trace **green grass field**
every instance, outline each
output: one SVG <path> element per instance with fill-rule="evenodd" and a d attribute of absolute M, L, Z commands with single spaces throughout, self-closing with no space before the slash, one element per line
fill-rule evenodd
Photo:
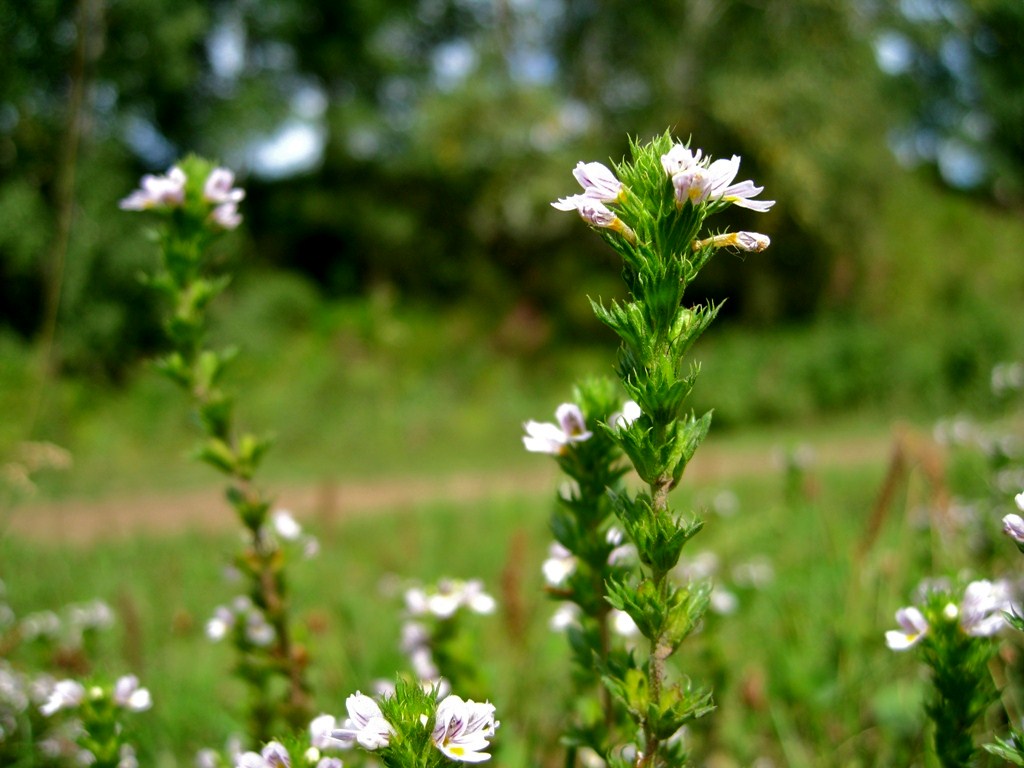
<path fill-rule="evenodd" d="M 921 575 L 961 565 L 955 554 L 936 547 L 928 531 L 915 528 L 910 512 L 930 499 L 931 487 L 914 471 L 897 486 L 872 547 L 858 555 L 883 483 L 888 456 L 882 451 L 874 461 L 821 465 L 796 478 L 770 467 L 681 487 L 676 504 L 707 510 L 708 528 L 693 542 L 690 556 L 707 549 L 719 556 L 719 582 L 739 596 L 739 610 L 728 616 L 711 615 L 695 641 L 685 646 L 678 665 L 683 672 L 714 687 L 718 710 L 693 729 L 698 764 L 747 767 L 762 757 L 789 766 L 872 766 L 920 764 L 925 736 L 921 701 L 925 683 L 912 657 L 887 651 L 882 636 Z M 544 597 L 539 569 L 550 538 L 546 529 L 551 497 L 530 493 L 462 502 L 428 502 L 310 525 L 321 537 L 322 551 L 316 559 L 295 565 L 292 584 L 296 615 L 314 656 L 313 676 L 319 710 L 342 715 L 345 695 L 406 668 L 398 647 L 400 596 L 393 593 L 396 580 L 431 580 L 443 575 L 482 578 L 502 606 L 498 614 L 472 621 L 482 664 L 501 720 L 499 764 L 513 766 L 559 765 L 558 713 L 568 687 L 565 640 L 546 629 L 554 605 Z M 0 541 L 0 572 L 17 615 L 99 597 L 115 607 L 118 625 L 100 638 L 97 672 L 113 675 L 135 670 L 154 694 L 156 707 L 138 718 L 144 765 L 188 765 L 198 747 L 222 745 L 227 735 L 240 730 L 243 691 L 229 676 L 231 648 L 210 643 L 202 630 L 214 607 L 234 595 L 221 570 L 234 548 L 234 537 L 185 533 L 161 538 L 143 536 L 84 547 L 57 547 L 7 536 Z M 732 571 L 752 561 L 770 565 L 774 578 L 758 588 L 736 584 Z M 740 455 L 757 439 L 735 437 L 726 449 Z"/>
<path fill-rule="evenodd" d="M 960 462 L 929 475 L 927 454 L 906 443 L 904 470 L 884 492 L 896 434 L 927 434 L 936 414 L 982 406 L 990 367 L 1017 343 L 1009 329 L 1000 344 L 972 345 L 985 320 L 933 343 L 933 332 L 893 336 L 888 328 L 840 322 L 755 333 L 711 334 L 697 351 L 704 368 L 693 406 L 717 410 L 711 436 L 676 494 L 677 507 L 703 509 L 709 523 L 686 556 L 712 551 L 719 559 L 719 582 L 739 598 L 735 613 L 712 616 L 679 656 L 679 671 L 714 688 L 718 710 L 694 727 L 695 763 L 710 766 L 931 766 L 922 700 L 927 684 L 914 657 L 887 651 L 882 636 L 921 578 L 975 568 L 980 578 L 1014 573 L 1013 552 L 978 559 L 923 511 L 941 506 L 943 491 L 981 492 L 985 466 Z M 232 374 L 244 426 L 278 436 L 260 479 L 271 489 L 287 486 L 349 488 L 424 487 L 426 491 L 389 504 L 342 505 L 331 515 L 314 506 L 294 510 L 322 538 L 319 558 L 296 566 L 292 579 L 295 613 L 314 658 L 312 673 L 318 709 L 341 715 L 346 695 L 406 668 L 398 647 L 400 599 L 395 583 L 449 576 L 482 578 L 501 606 L 498 615 L 473 621 L 480 658 L 501 725 L 496 766 L 560 766 L 559 715 L 569 691 L 566 641 L 546 628 L 554 606 L 543 594 L 540 570 L 550 539 L 547 521 L 557 480 L 550 461 L 522 450 L 521 423 L 528 418 L 548 419 L 579 377 L 612 369 L 611 350 L 561 349 L 525 358 L 482 342 L 471 313 L 429 314 L 364 304 L 321 306 L 295 284 L 242 285 L 214 324 L 215 341 L 244 339 L 243 354 Z M 215 607 L 235 594 L 221 572 L 238 542 L 227 519 L 212 532 L 161 526 L 172 533 L 89 537 L 89 544 L 10 533 L 0 535 L 0 573 L 17 616 L 99 597 L 113 605 L 119 622 L 98 641 L 96 672 L 109 676 L 136 671 L 153 693 L 156 706 L 138 719 L 142 765 L 186 767 L 199 747 L 219 747 L 242 726 L 243 689 L 229 677 L 232 649 L 207 641 L 203 626 Z M 97 503 L 156 495 L 171 512 L 195 490 L 218 488 L 215 474 L 187 458 L 197 435 L 180 394 L 141 365 L 117 388 L 68 378 L 40 386 L 31 352 L 0 337 L 0 445 L 7 450 L 26 436 L 50 439 L 72 451 L 72 470 L 40 475 L 37 495 L 12 513 L 15 522 L 58 503 L 68 523 Z M 452 476 L 532 478 L 521 486 L 436 493 Z M 776 455 L 811 445 L 819 458 L 804 475 L 786 475 Z M 756 588 L 737 583 L 734 570 L 767 563 L 774 577 Z M 1004 661 L 1015 692 L 1019 675 L 1012 655 Z M 223 503 L 209 514 L 231 515 Z M 998 532 L 998 515 L 984 524 Z"/>

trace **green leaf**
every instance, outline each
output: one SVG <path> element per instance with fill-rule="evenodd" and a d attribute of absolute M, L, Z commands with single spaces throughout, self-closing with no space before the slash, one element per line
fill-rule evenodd
<path fill-rule="evenodd" d="M 238 459 L 230 447 L 224 440 L 217 438 L 210 438 L 201 442 L 194 455 L 198 459 L 228 474 L 233 474 L 237 468 Z"/>

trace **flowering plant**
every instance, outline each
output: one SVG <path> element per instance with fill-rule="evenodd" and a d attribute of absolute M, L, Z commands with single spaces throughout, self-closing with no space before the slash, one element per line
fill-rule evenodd
<path fill-rule="evenodd" d="M 158 361 L 158 368 L 192 398 L 204 435 L 195 455 L 228 478 L 226 495 L 245 531 L 245 548 L 235 557 L 234 568 L 248 580 L 247 593 L 234 603 L 236 610 L 219 609 L 206 628 L 213 640 L 231 634 L 240 659 L 236 669 L 252 690 L 250 718 L 252 736 L 266 742 L 280 717 L 296 728 L 309 718 L 309 688 L 304 674 L 309 655 L 292 639 L 284 568 L 290 548 L 283 545 L 301 542 L 306 553 L 315 552 L 315 541 L 301 535 L 301 529 L 288 512 L 271 512 L 272 499 L 255 484 L 254 476 L 270 444 L 269 438 L 236 430 L 233 397 L 221 386 L 224 374 L 236 351 L 206 348 L 206 308 L 228 283 L 228 276 L 216 273 L 208 255 L 208 246 L 221 231 L 236 228 L 242 220 L 237 208 L 245 191 L 234 186 L 234 173 L 191 155 L 161 176 L 144 176 L 140 187 L 120 202 L 123 210 L 155 212 L 163 222 L 157 236 L 162 260 L 147 281 L 166 298 L 170 311 L 164 325 L 172 350 Z"/>
<path fill-rule="evenodd" d="M 921 586 L 918 604 L 902 608 L 895 613 L 899 629 L 886 631 L 886 643 L 892 650 L 901 651 L 916 648 L 931 671 L 932 696 L 925 710 L 935 726 L 935 749 L 942 765 L 948 768 L 971 765 L 976 752 L 973 736 L 974 727 L 998 697 L 988 666 L 999 648 L 995 635 L 1006 626 L 1006 612 L 1013 610 L 1009 585 L 1005 582 L 978 580 L 967 585 L 959 602 L 953 590 L 944 582 L 930 582 Z"/>
<path fill-rule="evenodd" d="M 462 580 L 445 578 L 432 585 L 411 584 L 404 592 L 405 620 L 402 625 L 400 645 L 409 660 L 413 672 L 423 685 L 441 687 L 447 690 L 456 689 L 476 695 L 484 691 L 479 666 L 480 653 L 473 645 L 463 627 L 462 619 L 466 614 L 489 615 L 495 611 L 497 604 L 478 579 Z"/>
<path fill-rule="evenodd" d="M 475 763 L 490 760 L 490 754 L 486 751 L 500 723 L 494 718 L 495 708 L 489 702 L 479 703 L 451 693 L 438 701 L 438 689 L 425 689 L 417 683 L 399 682 L 393 694 L 377 700 L 358 692 L 348 697 L 346 704 L 348 716 L 342 727 L 330 732 L 333 738 L 346 747 L 356 744 L 367 751 L 375 753 L 387 768 L 429 768 L 461 762 Z"/>
<path fill-rule="evenodd" d="M 612 415 L 611 397 L 595 395 L 558 408 L 558 426 L 527 422 L 525 444 L 529 450 L 554 454 L 575 485 L 565 505 L 570 514 L 556 514 L 552 524 L 558 541 L 586 565 L 569 593 L 595 627 L 590 640 L 573 644 L 596 661 L 603 687 L 632 724 L 632 732 L 613 727 L 619 719 L 609 699 L 605 708 L 604 727 L 593 729 L 587 743 L 607 763 L 643 766 L 674 765 L 684 761 L 685 747 L 676 736 L 686 723 L 712 709 L 710 693 L 693 687 L 686 677 L 671 677 L 666 663 L 698 625 L 709 601 L 710 586 L 702 581 L 677 584 L 669 578 L 686 543 L 702 529 L 701 520 L 674 512 L 668 497 L 710 427 L 711 413 L 698 417 L 687 409 L 686 400 L 696 381 L 697 368 L 686 364 L 688 351 L 717 314 L 717 306 L 684 307 L 685 290 L 709 259 L 722 247 L 758 253 L 770 245 L 768 236 L 752 232 L 701 235 L 706 218 L 733 205 L 760 212 L 770 209 L 774 201 L 756 199 L 763 189 L 749 180 L 735 182 L 741 159 L 714 160 L 665 134 L 645 144 L 631 143 L 632 158 L 610 168 L 600 163 L 579 163 L 573 173 L 583 192 L 552 202 L 556 210 L 575 211 L 622 257 L 626 300 L 590 301 L 596 314 L 620 339 L 617 374 L 630 402 L 628 415 Z M 609 614 L 604 602 L 627 615 L 647 642 L 647 656 L 609 654 L 605 640 Z M 607 571 L 606 515 L 610 510 L 637 551 L 638 566 L 618 573 Z M 647 488 L 635 494 L 620 488 L 622 454 Z M 580 738 L 569 734 L 570 746 Z"/>

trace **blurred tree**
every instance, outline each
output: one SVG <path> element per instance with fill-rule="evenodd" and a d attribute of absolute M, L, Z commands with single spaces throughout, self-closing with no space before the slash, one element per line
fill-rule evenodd
<path fill-rule="evenodd" d="M 0 0 L 0 216 L 17 226 L 0 227 L 0 323 L 30 336 L 43 326 L 63 221 L 70 222 L 59 307 L 64 319 L 61 358 L 66 366 L 114 371 L 157 338 L 151 310 L 134 277 L 144 250 L 128 244 L 138 223 L 118 214 L 116 203 L 142 171 L 163 171 L 176 156 L 195 149 L 241 170 L 246 187 L 247 259 L 303 272 L 331 295 L 357 294 L 382 283 L 424 300 L 478 302 L 485 331 L 517 326 L 515 318 L 544 317 L 553 328 L 600 333 L 585 305 L 565 307 L 562 286 L 575 283 L 594 296 L 617 289 L 616 268 L 599 242 L 547 207 L 550 200 L 574 190 L 569 171 L 578 159 L 620 158 L 628 135 L 651 135 L 669 126 L 713 155 L 742 154 L 742 178 L 753 178 L 780 202 L 769 216 L 754 220 L 737 211 L 728 226 L 765 228 L 775 241 L 770 258 L 754 257 L 741 269 L 726 255 L 704 273 L 693 300 L 732 297 L 726 310 L 758 322 L 806 317 L 823 309 L 858 307 L 881 233 L 877 209 L 892 171 L 886 131 L 905 114 L 876 63 L 880 30 L 931 34 L 935 24 L 861 0 L 355 0 L 327 4 L 304 0 Z M 962 0 L 990 25 L 1014 11 L 1013 0 Z M 985 94 L 994 95 L 1019 64 L 986 59 Z M 1012 99 L 998 116 L 1002 150 L 1011 155 Z M 1012 50 L 1000 37 L 978 51 Z"/>
<path fill-rule="evenodd" d="M 905 0 L 897 4 L 878 3 L 875 43 L 880 66 L 891 75 L 908 108 L 896 137 L 898 151 L 907 161 L 933 164 L 944 183 L 961 189 L 982 190 L 1003 205 L 1019 208 L 1024 204 L 1024 46 L 1024 4 L 1017 0 Z"/>

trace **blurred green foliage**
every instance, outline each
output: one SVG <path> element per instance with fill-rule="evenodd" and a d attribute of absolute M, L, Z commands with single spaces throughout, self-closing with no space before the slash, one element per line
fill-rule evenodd
<path fill-rule="evenodd" d="M 548 202 L 575 189 L 569 171 L 578 159 L 621 158 L 628 137 L 671 130 L 715 155 L 741 153 L 744 171 L 780 203 L 756 224 L 774 239 L 771 251 L 740 264 L 727 256 L 714 261 L 693 290 L 692 301 L 729 299 L 723 311 L 746 327 L 807 322 L 824 313 L 901 329 L 955 315 L 957 325 L 975 323 L 974 310 L 1021 283 L 1024 267 L 1014 255 L 1022 230 L 1018 219 L 977 197 L 969 202 L 898 165 L 887 143 L 892 131 L 921 122 L 952 81 L 887 75 L 877 64 L 896 29 L 923 61 L 947 39 L 972 41 L 972 30 L 998 31 L 998 57 L 982 44 L 970 60 L 983 70 L 968 89 L 973 111 L 997 126 L 1013 125 L 1013 87 L 1019 24 L 1014 0 L 884 4 L 841 0 L 686 2 L 447 0 L 352 0 L 326 5 L 303 0 L 81 0 L 61 2 L 0 1 L 0 325 L 29 340 L 46 332 L 47 297 L 59 289 L 56 359 L 64 370 L 118 377 L 161 342 L 151 298 L 135 277 L 151 256 L 140 217 L 116 210 L 143 171 L 161 171 L 187 150 L 219 158 L 246 175 L 245 230 L 225 248 L 242 270 L 280 268 L 309 277 L 320 297 L 346 298 L 383 290 L 399 302 L 465 306 L 476 315 L 479 338 L 516 339 L 509 351 L 533 351 L 555 340 L 604 339 L 585 302 L 566 302 L 567 293 L 607 296 L 617 290 L 614 259 L 569 217 L 552 216 Z M 1018 136 L 1000 127 L 986 139 L 992 173 L 1012 176 Z M 727 223 L 733 229 L 755 224 L 738 209 Z M 64 219 L 71 223 L 66 248 L 59 239 Z"/>

